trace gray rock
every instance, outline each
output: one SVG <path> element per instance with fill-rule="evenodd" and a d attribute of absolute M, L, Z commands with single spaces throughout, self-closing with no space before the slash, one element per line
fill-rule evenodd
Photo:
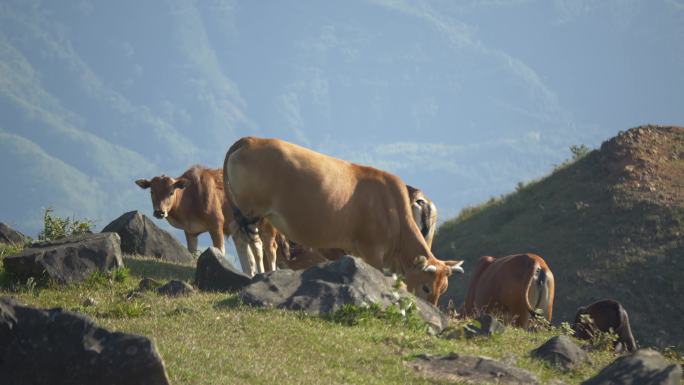
<path fill-rule="evenodd" d="M 665 360 L 663 356 L 654 350 L 646 349 L 642 349 L 633 354 L 620 357 L 603 369 L 594 377 L 582 383 L 582 385 L 680 385 L 682 378 L 682 370 L 680 366 L 675 364 L 671 364 Z"/>
<path fill-rule="evenodd" d="M 96 325 L 84 315 L 60 309 L 43 310 L 19 305 L 8 297 L 2 297 L 0 301 L 0 382 L 4 384 L 59 385 L 86 384 L 111 385 L 117 384 L 144 385 L 165 385 L 169 384 L 162 359 L 153 343 L 146 337 L 117 332 L 113 333 Z"/>
<path fill-rule="evenodd" d="M 13 278 L 24 281 L 31 277 L 39 281 L 49 279 L 62 284 L 77 282 L 81 282 L 97 271 L 103 272 L 115 268 L 123 267 L 123 263 L 119 236 L 115 233 L 102 233 L 98 234 L 83 234 L 69 237 L 54 241 L 35 242 L 18 254 L 10 256 L 4 258 L 4 266 L 6 271 L 10 273 Z"/>
<path fill-rule="evenodd" d="M 13 244 L 18 245 L 22 245 L 27 242 L 27 237 L 23 234 L 13 229 L 4 223 L 0 222 L 0 243 Z"/>
<path fill-rule="evenodd" d="M 160 294 L 170 296 L 186 296 L 191 294 L 195 291 L 192 286 L 183 281 L 175 280 L 171 280 L 166 284 L 157 288 L 156 291 Z"/>
<path fill-rule="evenodd" d="M 554 365 L 560 365 L 563 369 L 568 370 L 580 367 L 583 363 L 591 363 L 591 360 L 587 353 L 574 343 L 569 337 L 564 335 L 553 337 L 536 349 L 531 352 L 532 356 L 548 362 Z"/>
<path fill-rule="evenodd" d="M 204 291 L 234 292 L 240 290 L 251 282 L 251 278 L 240 271 L 236 270 L 226 259 L 218 249 L 214 247 L 209 247 L 198 257 L 195 278 L 195 284 L 199 290 Z"/>
<path fill-rule="evenodd" d="M 539 384 L 539 380 L 529 372 L 488 358 L 471 356 L 462 356 L 454 352 L 446 356 L 436 356 L 422 355 L 407 363 L 411 367 L 417 372 L 426 378 L 437 381 L 461 382 L 467 382 L 479 384 L 484 383 L 526 385 Z"/>
<path fill-rule="evenodd" d="M 352 304 L 358 306 L 377 304 L 384 308 L 397 303 L 401 297 L 410 297 L 416 305 L 418 314 L 427 322 L 433 332 L 440 333 L 448 324 L 447 317 L 438 309 L 422 299 L 414 297 L 404 291 L 399 294 L 381 272 L 356 257 L 344 256 L 335 261 L 314 266 L 305 270 L 279 270 L 255 276 L 253 282 L 241 291 L 241 297 L 244 303 L 255 306 L 262 306 L 304 311 L 315 314 L 323 314 L 335 311 L 345 304 Z"/>
<path fill-rule="evenodd" d="M 464 333 L 466 337 L 483 336 L 491 336 L 495 334 L 500 334 L 505 330 L 505 326 L 499 321 L 494 317 L 488 314 L 484 314 L 475 319 L 476 323 L 469 323 L 464 329 Z"/>
<path fill-rule="evenodd" d="M 169 233 L 155 225 L 153 221 L 138 211 L 132 211 L 124 214 L 107 225 L 101 232 L 116 232 L 121 238 L 121 248 L 124 253 L 156 257 L 165 260 L 184 263 L 189 263 L 195 260 L 186 247 L 180 244 L 178 240 Z"/>

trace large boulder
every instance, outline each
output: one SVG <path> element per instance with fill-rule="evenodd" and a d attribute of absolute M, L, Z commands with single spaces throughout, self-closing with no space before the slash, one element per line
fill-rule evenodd
<path fill-rule="evenodd" d="M 39 281 L 47 279 L 63 284 L 83 281 L 97 271 L 104 272 L 114 268 L 123 267 L 123 263 L 119 236 L 115 233 L 102 233 L 98 234 L 83 234 L 69 237 L 54 241 L 35 242 L 18 254 L 4 257 L 4 269 L 15 278 L 23 281 L 31 277 Z"/>
<path fill-rule="evenodd" d="M 4 297 L 0 299 L 0 383 L 6 384 L 57 385 L 89 384 L 108 385 L 120 384 L 139 385 L 165 385 L 169 384 L 162 359 L 153 343 L 146 337 L 117 332 L 111 332 L 96 325 L 84 315 L 60 309 L 43 310 L 19 305 L 10 298 Z"/>
<path fill-rule="evenodd" d="M 485 383 L 519 385 L 530 385 L 539 384 L 539 380 L 529 372 L 498 361 L 483 357 L 467 356 L 452 353 L 445 356 L 436 356 L 422 355 L 407 363 L 411 367 L 419 374 L 429 379 L 441 382 L 445 382 L 485 384 Z"/>
<path fill-rule="evenodd" d="M 448 325 L 448 319 L 441 311 L 427 302 L 404 291 L 398 292 L 386 278 L 383 273 L 356 257 L 344 256 L 336 261 L 320 264 L 301 271 L 279 270 L 255 276 L 253 282 L 241 291 L 241 297 L 244 303 L 255 306 L 272 307 L 303 311 L 316 314 L 322 314 L 333 312 L 346 304 L 361 306 L 377 304 L 384 308 L 397 303 L 404 297 L 410 297 L 416 305 L 418 313 L 428 324 L 434 332 L 439 333 Z"/>
<path fill-rule="evenodd" d="M 594 377 L 582 383 L 582 385 L 680 385 L 682 378 L 682 370 L 680 366 L 675 364 L 671 364 L 665 360 L 663 356 L 654 350 L 646 349 L 642 349 L 631 355 L 623 356 L 617 359 L 612 363 L 603 369 Z"/>
<path fill-rule="evenodd" d="M 240 290 L 251 282 L 251 278 L 240 271 L 236 270 L 226 259 L 223 255 L 220 250 L 214 247 L 209 247 L 199 256 L 196 267 L 195 284 L 200 291 L 209 291 L 232 292 Z"/>
<path fill-rule="evenodd" d="M 138 211 L 131 211 L 122 215 L 103 228 L 102 232 L 116 232 L 121 238 L 121 248 L 124 253 L 151 256 L 166 260 L 184 263 L 189 263 L 195 260 L 187 248 L 180 244 L 178 240 L 169 233 L 155 225 L 153 221 Z"/>
<path fill-rule="evenodd" d="M 567 336 L 562 335 L 553 337 L 536 349 L 531 352 L 532 356 L 548 362 L 553 365 L 560 365 L 563 369 L 568 370 L 580 367 L 583 363 L 592 363 L 587 353 L 578 346 Z"/>
<path fill-rule="evenodd" d="M 27 237 L 23 234 L 13 229 L 4 223 L 0 222 L 0 243 L 13 244 L 18 245 L 22 245 L 27 242 Z"/>

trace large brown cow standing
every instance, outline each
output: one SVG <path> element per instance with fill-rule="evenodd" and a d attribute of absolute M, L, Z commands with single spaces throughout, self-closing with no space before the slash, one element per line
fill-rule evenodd
<path fill-rule="evenodd" d="M 511 321 L 520 326 L 526 327 L 531 316 L 536 315 L 536 309 L 540 309 L 544 317 L 550 321 L 552 317 L 555 285 L 554 276 L 545 261 L 536 254 L 519 254 L 498 258 L 489 256 L 481 257 L 475 268 L 468 290 L 462 312 L 466 316 L 472 316 L 481 312 L 502 312 L 506 320 Z"/>
<path fill-rule="evenodd" d="M 625 349 L 630 352 L 636 351 L 637 346 L 631 330 L 628 315 L 622 304 L 617 301 L 610 299 L 604 299 L 593 303 L 587 306 L 578 308 L 572 328 L 575 331 L 574 336 L 580 339 L 591 339 L 597 331 L 604 332 L 613 331 L 618 337 L 614 344 L 617 350 Z M 590 325 L 584 322 L 582 315 L 588 315 L 591 319 Z"/>
<path fill-rule="evenodd" d="M 264 272 L 263 259 L 266 259 L 266 269 L 274 270 L 275 266 L 275 229 L 266 222 L 258 224 L 262 234 L 261 238 L 250 239 L 241 232 L 234 221 L 230 202 L 225 199 L 223 173 L 222 169 L 211 169 L 197 165 L 191 167 L 179 177 L 175 178 L 164 175 L 154 177 L 150 180 L 144 179 L 137 180 L 136 184 L 144 189 L 150 189 L 154 216 L 159 219 L 166 219 L 173 227 L 184 230 L 188 248 L 194 254 L 197 250 L 197 240 L 200 233 L 209 232 L 213 245 L 225 253 L 224 234 L 232 237 L 239 255 L 243 271 L 251 276 L 258 272 Z"/>
<path fill-rule="evenodd" d="M 324 155 L 296 145 L 275 139 L 245 137 L 233 144 L 227 153 L 224 164 L 225 184 L 236 206 L 236 219 L 246 226 L 263 216 L 290 240 L 316 248 L 337 248 L 360 257 L 378 269 L 386 268 L 405 277 L 408 289 L 435 304 L 448 285 L 448 277 L 455 271 L 462 272 L 461 261 L 440 261 L 433 256 L 413 219 L 405 185 L 398 177 L 374 168 L 362 166 Z"/>

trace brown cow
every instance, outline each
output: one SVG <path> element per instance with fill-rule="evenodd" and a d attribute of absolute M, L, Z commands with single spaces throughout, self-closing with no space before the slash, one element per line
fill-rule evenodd
<path fill-rule="evenodd" d="M 166 219 L 173 227 L 184 230 L 188 248 L 193 255 L 197 250 L 197 239 L 199 234 L 209 231 L 213 245 L 225 253 L 224 235 L 232 235 L 241 260 L 243 271 L 250 275 L 264 271 L 262 256 L 266 257 L 267 266 L 275 266 L 275 250 L 271 250 L 275 229 L 266 222 L 260 223 L 259 228 L 263 235 L 260 239 L 251 240 L 242 233 L 234 222 L 231 206 L 225 199 L 223 173 L 222 169 L 211 169 L 197 165 L 191 167 L 178 178 L 174 178 L 164 175 L 154 177 L 150 180 L 144 179 L 136 180 L 136 184 L 144 189 L 150 188 L 154 216 L 159 219 Z M 269 247 L 262 251 L 261 240 Z M 243 259 L 243 256 L 253 256 L 253 260 Z"/>
<path fill-rule="evenodd" d="M 287 246 L 279 248 L 279 262 L 281 266 L 292 269 L 304 269 L 320 263 L 332 260 L 336 260 L 340 257 L 345 254 L 344 250 L 336 249 L 317 249 L 297 244 L 289 240 Z M 426 197 L 422 191 L 407 184 L 407 191 L 411 205 L 413 217 L 428 245 L 431 248 L 433 238 L 435 233 L 437 217 L 437 211 L 436 207 L 432 201 Z"/>
<path fill-rule="evenodd" d="M 579 339 L 590 339 L 595 335 L 596 331 L 603 332 L 613 331 L 618 337 L 614 346 L 616 350 L 625 349 L 630 352 L 637 350 L 637 345 L 633 336 L 630 325 L 628 315 L 622 304 L 617 301 L 610 299 L 602 299 L 587 306 L 578 308 L 572 328 L 575 331 L 574 336 Z M 589 315 L 591 324 L 585 323 L 584 315 Z"/>
<path fill-rule="evenodd" d="M 552 317 L 555 285 L 553 274 L 544 260 L 536 254 L 520 254 L 497 258 L 486 256 L 480 258 L 469 286 L 462 312 L 466 316 L 473 316 L 480 312 L 502 312 L 506 321 L 512 321 L 521 327 L 526 327 L 530 317 L 536 315 L 536 309 L 540 309 L 543 316 L 550 321 Z"/>
<path fill-rule="evenodd" d="M 281 140 L 246 137 L 233 144 L 227 153 L 224 164 L 225 183 L 235 205 L 234 214 L 237 221 L 245 227 L 253 226 L 259 218 L 264 217 L 289 239 L 314 248 L 337 248 L 360 257 L 378 269 L 386 268 L 405 277 L 408 288 L 434 304 L 447 287 L 449 276 L 455 271 L 462 272 L 461 261 L 440 261 L 434 257 L 413 219 L 406 186 L 398 177 L 383 171 L 334 158 Z"/>

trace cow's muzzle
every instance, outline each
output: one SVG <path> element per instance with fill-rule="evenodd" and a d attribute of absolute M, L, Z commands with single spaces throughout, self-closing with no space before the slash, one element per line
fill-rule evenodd
<path fill-rule="evenodd" d="M 153 212 L 153 216 L 159 219 L 163 219 L 167 216 L 166 213 L 166 212 L 160 210 L 156 210 Z"/>

